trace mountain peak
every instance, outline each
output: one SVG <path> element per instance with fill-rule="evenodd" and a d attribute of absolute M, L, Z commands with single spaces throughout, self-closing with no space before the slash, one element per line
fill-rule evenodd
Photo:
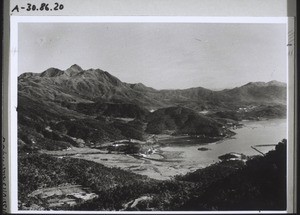
<path fill-rule="evenodd" d="M 84 70 L 78 65 L 77 64 L 73 64 L 69 69 L 73 70 L 82 71 Z"/>
<path fill-rule="evenodd" d="M 69 76 L 72 76 L 79 73 L 80 72 L 84 71 L 83 70 L 79 65 L 75 64 L 74 64 L 64 72 L 66 73 L 65 74 Z"/>
<path fill-rule="evenodd" d="M 67 75 L 68 76 L 72 76 L 79 73 L 80 72 L 84 71 L 79 65 L 75 64 L 71 66 L 71 67 L 64 71 L 56 68 L 50 68 L 45 71 L 41 73 L 40 77 L 55 77 Z"/>
<path fill-rule="evenodd" d="M 40 77 L 54 77 L 61 76 L 64 72 L 62 70 L 55 68 L 51 67 L 53 68 L 50 68 L 45 71 L 41 73 Z"/>

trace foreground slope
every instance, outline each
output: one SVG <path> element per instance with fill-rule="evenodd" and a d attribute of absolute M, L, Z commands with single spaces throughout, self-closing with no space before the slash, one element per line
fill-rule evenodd
<path fill-rule="evenodd" d="M 164 181 L 159 181 L 115 168 L 109 168 L 97 163 L 71 158 L 59 158 L 37 153 L 28 155 L 22 153 L 19 159 L 19 198 L 19 209 L 30 209 L 37 208 L 37 205 L 44 210 L 54 209 L 61 210 L 88 210 L 92 211 L 107 210 L 128 210 L 151 211 L 194 211 L 237 210 L 286 210 L 286 139 L 277 145 L 276 150 L 268 152 L 266 156 L 253 157 L 245 163 L 241 161 L 223 161 L 185 175 L 175 177 L 175 179 Z M 86 202 L 79 202 L 75 205 L 63 205 L 52 209 L 49 203 L 56 201 L 54 196 L 47 198 L 40 197 L 36 198 L 27 196 L 37 189 L 48 188 L 67 184 L 77 184 L 91 189 L 98 197 Z"/>

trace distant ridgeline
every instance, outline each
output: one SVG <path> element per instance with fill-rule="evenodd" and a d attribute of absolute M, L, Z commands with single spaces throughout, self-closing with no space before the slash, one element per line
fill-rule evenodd
<path fill-rule="evenodd" d="M 52 150 L 65 148 L 72 146 L 96 145 L 111 141 L 130 138 L 144 141 L 146 134 L 177 134 L 200 135 L 211 138 L 221 138 L 235 134 L 229 129 L 239 124 L 238 120 L 247 119 L 258 120 L 268 118 L 286 118 L 286 84 L 277 81 L 249 83 L 240 87 L 218 91 L 211 90 L 200 87 L 181 90 L 157 90 L 139 83 L 135 84 L 124 83 L 107 72 L 99 69 L 92 69 L 84 70 L 76 64 L 64 71 L 56 68 L 51 68 L 41 73 L 24 73 L 18 77 L 18 96 L 19 150 L 47 149 Z"/>

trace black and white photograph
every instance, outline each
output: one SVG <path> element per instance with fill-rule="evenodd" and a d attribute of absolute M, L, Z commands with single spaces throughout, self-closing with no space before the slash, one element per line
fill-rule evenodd
<path fill-rule="evenodd" d="M 120 212 L 137 211 L 141 212 L 174 211 L 198 212 L 217 211 L 287 211 L 287 162 L 288 158 L 287 147 L 294 142 L 288 138 L 288 104 L 289 78 L 288 63 L 289 33 L 286 21 L 260 21 L 247 19 L 203 21 L 199 19 L 174 18 L 170 19 L 144 18 L 103 21 L 99 18 L 89 21 L 59 21 L 55 21 L 21 22 L 17 24 L 17 141 L 17 187 L 18 211 L 109 211 Z"/>

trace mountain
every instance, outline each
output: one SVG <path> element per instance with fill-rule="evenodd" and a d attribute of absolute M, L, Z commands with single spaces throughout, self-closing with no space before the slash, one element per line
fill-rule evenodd
<path fill-rule="evenodd" d="M 243 86 L 232 89 L 219 91 L 214 91 L 200 87 L 181 90 L 156 90 L 141 83 L 133 84 L 124 83 L 107 72 L 99 69 L 94 69 L 84 70 L 76 64 L 64 71 L 55 68 L 51 68 L 39 74 L 29 73 L 24 73 L 18 77 L 19 96 L 28 96 L 33 99 L 60 102 L 78 103 L 79 102 L 94 102 L 101 101 L 119 103 L 128 103 L 135 104 L 149 109 L 155 109 L 179 105 L 199 111 L 206 109 L 228 109 L 236 108 L 250 103 L 271 104 L 269 103 L 286 104 L 286 84 L 277 81 L 263 82 L 251 82 Z"/>
<path fill-rule="evenodd" d="M 287 93 L 286 88 L 286 84 L 276 81 L 271 81 L 266 83 L 264 82 L 250 82 L 247 84 L 240 87 L 237 87 L 233 89 L 227 90 L 222 91 L 223 94 L 228 96 L 229 99 L 234 99 L 235 102 L 244 103 L 262 103 L 266 104 L 271 103 L 282 104 L 286 104 L 286 97 Z"/>
<path fill-rule="evenodd" d="M 148 123 L 146 131 L 150 133 L 158 134 L 166 132 L 172 132 L 178 134 L 201 135 L 212 137 L 221 137 L 231 133 L 230 131 L 224 128 L 222 124 L 211 118 L 198 113 L 190 109 L 182 107 L 170 107 L 168 108 L 164 108 L 157 110 L 151 114 L 148 118 Z"/>
<path fill-rule="evenodd" d="M 157 107 L 165 105 L 163 101 L 158 101 L 154 99 L 156 91 L 141 84 L 129 84 L 121 82 L 119 79 L 104 71 L 97 69 L 82 70 L 79 66 L 74 65 L 65 71 L 53 68 L 48 69 L 40 74 L 24 73 L 18 77 L 19 96 L 28 96 L 34 99 L 61 102 L 83 102 L 108 101 L 132 103 L 144 106 L 153 106 Z"/>
<path fill-rule="evenodd" d="M 77 111 L 77 112 L 92 116 L 102 116 L 121 117 L 130 118 L 145 119 L 146 117 L 150 112 L 146 109 L 142 107 L 135 104 L 127 103 L 114 103 L 110 102 L 96 101 L 98 102 L 82 103 L 62 103 L 62 106 L 64 106 L 71 110 Z"/>
<path fill-rule="evenodd" d="M 31 148 L 44 148 L 55 149 L 73 145 L 79 146 L 83 144 L 100 144 L 107 141 L 129 138 L 144 140 L 146 133 L 162 133 L 170 131 L 176 134 L 197 134 L 215 137 L 230 134 L 225 128 L 225 124 L 228 120 L 253 119 L 260 117 L 284 117 L 286 108 L 286 84 L 275 81 L 266 82 L 251 82 L 240 87 L 219 91 L 214 91 L 200 87 L 181 90 L 157 90 L 140 83 L 133 84 L 123 82 L 109 73 L 99 69 L 91 69 L 85 70 L 75 64 L 66 70 L 62 70 L 55 68 L 50 68 L 41 73 L 24 73 L 18 77 L 18 97 L 19 145 Z M 203 115 L 198 112 L 209 109 L 210 115 Z"/>
<path fill-rule="evenodd" d="M 18 102 L 18 149 L 31 151 L 36 149 L 59 150 L 64 149 L 70 146 L 77 146 L 75 147 L 98 145 L 110 141 L 132 138 L 140 140 L 144 139 L 143 127 L 144 123 L 139 120 L 138 117 L 128 122 L 120 120 L 114 117 L 108 117 L 105 115 L 93 116 L 68 109 L 52 102 L 46 103 L 39 101 L 35 101 L 29 98 L 23 97 L 19 97 Z"/>
<path fill-rule="evenodd" d="M 252 119 L 286 117 L 286 84 L 275 81 L 267 82 L 254 82 L 232 89 L 214 91 L 200 87 L 181 90 L 157 90 L 140 83 L 125 83 L 105 71 L 98 69 L 85 70 L 76 64 L 65 70 L 50 68 L 40 73 L 24 73 L 18 77 L 18 156 L 19 208 L 27 210 L 44 207 L 48 210 L 52 209 L 91 210 L 167 210 L 220 210 L 240 209 L 244 203 L 246 210 L 269 209 L 284 209 L 286 189 L 285 170 L 286 141 L 273 152 L 269 153 L 261 159 L 251 158 L 246 164 L 241 161 L 223 161 L 188 174 L 176 177 L 171 180 L 160 181 L 112 167 L 106 167 L 96 162 L 93 150 L 81 149 L 72 157 L 73 150 L 69 151 L 69 146 L 108 149 L 95 152 L 102 154 L 101 159 L 104 163 L 110 162 L 105 157 L 110 157 L 120 164 L 128 161 L 113 154 L 104 155 L 103 153 L 112 153 L 108 146 L 116 146 L 118 151 L 127 145 L 143 147 L 143 152 L 150 152 L 158 144 L 152 142 L 158 139 L 160 144 L 176 144 L 180 143 L 199 144 L 214 142 L 235 134 L 228 129 L 238 126 L 241 119 Z M 68 206 L 64 200 L 74 200 L 73 195 L 54 195 L 47 198 L 31 194 L 39 192 L 43 194 L 46 189 L 59 190 L 64 187 L 74 187 L 81 186 L 83 191 L 90 191 L 99 197 L 85 201 L 76 201 L 76 205 Z M 157 164 L 156 156 L 146 158 L 136 157 L 146 164 L 152 159 Z M 166 155 L 166 162 L 173 161 L 173 152 Z M 49 155 L 44 154 L 42 150 L 55 150 Z M 82 159 L 85 153 L 91 153 L 87 157 L 90 161 Z M 55 201 L 64 202 L 64 205 L 57 206 Z M 134 163 L 129 167 L 136 169 Z M 178 162 L 174 160 L 174 165 L 178 166 Z M 121 139 L 118 144 L 111 144 Z M 157 136 L 154 134 L 171 134 Z M 117 153 L 127 152 L 122 150 Z"/>

